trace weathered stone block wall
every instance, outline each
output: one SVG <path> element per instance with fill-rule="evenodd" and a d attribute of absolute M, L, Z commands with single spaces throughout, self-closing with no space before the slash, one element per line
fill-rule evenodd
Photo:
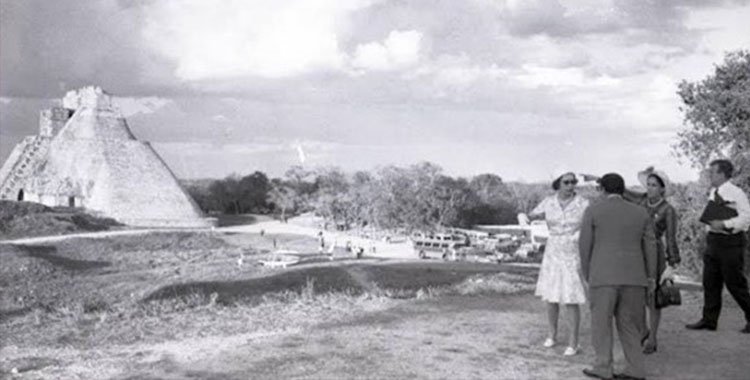
<path fill-rule="evenodd" d="M 43 110 L 40 113 L 39 125 L 41 136 L 54 137 L 65 125 L 73 113 L 73 110 L 57 107 Z"/>
<path fill-rule="evenodd" d="M 67 125 L 59 134 L 66 139 L 80 139 L 103 140 L 113 139 L 124 140 L 135 140 L 134 136 L 127 125 L 125 119 L 111 110 L 103 110 L 85 107 L 77 110 Z"/>

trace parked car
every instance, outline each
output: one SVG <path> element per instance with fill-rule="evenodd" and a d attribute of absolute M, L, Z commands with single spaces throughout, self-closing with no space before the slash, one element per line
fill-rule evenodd
<path fill-rule="evenodd" d="M 516 247 L 506 241 L 506 249 L 515 248 L 513 254 L 523 257 L 542 254 L 545 248 L 548 236 L 546 225 L 542 224 L 533 224 L 528 226 L 514 225 L 485 225 L 475 226 L 478 230 L 488 232 L 496 237 L 501 236 L 511 236 L 515 243 Z"/>
<path fill-rule="evenodd" d="M 414 250 L 418 257 L 423 259 L 432 258 L 440 258 L 446 260 L 455 260 L 459 259 L 459 253 L 460 249 L 470 247 L 470 241 L 468 237 L 464 235 L 452 233 L 415 233 L 411 238 Z"/>

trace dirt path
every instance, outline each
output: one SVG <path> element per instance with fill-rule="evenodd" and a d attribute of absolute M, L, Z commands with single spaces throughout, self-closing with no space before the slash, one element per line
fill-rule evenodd
<path fill-rule="evenodd" d="M 247 340 L 230 348 L 223 348 L 185 362 L 174 359 L 176 355 L 165 354 L 160 361 L 132 365 L 118 379 L 227 379 L 272 378 L 406 378 L 427 379 L 482 378 L 505 379 L 568 379 L 583 378 L 580 371 L 591 362 L 593 355 L 589 344 L 588 313 L 584 312 L 583 331 L 583 354 L 570 358 L 562 356 L 562 347 L 551 349 L 541 348 L 545 327 L 543 305 L 529 294 L 515 296 L 449 297 L 407 303 L 393 309 L 362 316 L 343 324 L 321 324 L 311 330 Z M 740 334 L 736 331 L 741 325 L 741 312 L 731 304 L 724 314 L 719 332 L 688 332 L 682 325 L 698 314 L 698 304 L 694 301 L 689 305 L 665 310 L 659 352 L 648 358 L 649 379 L 746 379 L 750 369 L 750 336 Z M 616 358 L 621 365 L 623 355 L 616 349 Z"/>
<path fill-rule="evenodd" d="M 406 242 L 400 243 L 388 243 L 378 240 L 370 239 L 349 235 L 342 232 L 324 231 L 323 233 L 326 244 L 335 244 L 338 246 L 344 246 L 348 241 L 355 246 L 361 246 L 367 248 L 366 256 L 370 256 L 386 258 L 414 258 L 415 255 L 410 244 Z M 241 233 L 259 233 L 262 231 L 269 234 L 293 234 L 311 237 L 315 238 L 320 231 L 319 229 L 297 225 L 293 223 L 284 223 L 274 220 L 247 225 L 217 228 L 217 231 Z M 375 249 L 375 253 L 370 251 L 371 247 Z"/>
<path fill-rule="evenodd" d="M 0 244 L 10 244 L 25 245 L 51 243 L 63 241 L 78 238 L 103 238 L 117 236 L 138 235 L 156 232 L 167 232 L 184 231 L 187 229 L 142 229 L 126 230 L 104 231 L 68 234 L 64 235 L 42 236 L 27 238 L 4 240 L 0 240 Z M 199 229 L 189 230 L 192 231 L 196 231 Z"/>
<path fill-rule="evenodd" d="M 36 237 L 5 240 L 0 240 L 0 243 L 11 244 L 42 244 L 58 242 L 76 238 L 104 238 L 116 236 L 137 235 L 159 232 L 192 231 L 198 232 L 203 231 L 212 231 L 218 233 L 233 233 L 258 234 L 262 231 L 268 234 L 292 234 L 315 238 L 320 230 L 291 223 L 284 223 L 274 220 L 265 220 L 253 224 L 213 228 L 190 229 L 158 228 L 107 231 Z M 353 245 L 367 248 L 366 256 L 374 257 L 404 259 L 415 257 L 411 246 L 407 243 L 392 244 L 377 240 L 367 239 L 338 232 L 324 231 L 324 237 L 327 245 L 334 244 L 342 248 L 348 240 Z M 369 250 L 375 248 L 374 252 Z"/>

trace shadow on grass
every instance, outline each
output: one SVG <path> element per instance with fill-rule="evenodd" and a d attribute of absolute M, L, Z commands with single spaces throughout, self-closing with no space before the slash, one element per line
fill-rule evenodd
<path fill-rule="evenodd" d="M 506 273 L 528 276 L 529 281 L 533 281 L 533 276 L 537 270 L 533 268 L 525 268 L 491 264 L 483 264 L 459 262 L 450 263 L 424 261 L 418 262 L 383 265 L 363 266 L 362 270 L 367 273 L 367 277 L 379 287 L 385 289 L 414 291 L 424 288 L 456 285 L 477 274 Z"/>
<path fill-rule="evenodd" d="M 284 272 L 276 275 L 247 280 L 233 281 L 217 281 L 199 282 L 171 285 L 161 288 L 144 298 L 143 302 L 191 297 L 197 295 L 209 298 L 213 292 L 217 294 L 216 302 L 222 304 L 231 304 L 236 302 L 253 303 L 260 301 L 263 295 L 288 291 L 301 291 L 307 287 L 309 279 L 314 281 L 314 294 L 337 292 L 351 292 L 355 294 L 362 294 L 362 286 L 342 267 L 315 267 Z"/>
<path fill-rule="evenodd" d="M 255 224 L 258 220 L 257 216 L 252 215 L 243 214 L 237 215 L 232 215 L 222 214 L 216 216 L 218 220 L 218 227 L 224 227 Z"/>
<path fill-rule="evenodd" d="M 53 246 L 48 246 L 20 245 L 19 248 L 31 257 L 42 259 L 55 266 L 70 270 L 86 270 L 104 267 L 111 265 L 109 262 L 103 261 L 91 261 L 71 259 L 57 255 L 57 248 Z"/>
<path fill-rule="evenodd" d="M 227 305 L 238 302 L 247 303 L 261 302 L 263 295 L 286 292 L 300 292 L 308 286 L 308 281 L 314 281 L 314 294 L 338 292 L 348 292 L 355 295 L 363 293 L 374 285 L 379 289 L 396 291 L 393 296 L 397 298 L 413 298 L 417 290 L 438 287 L 445 287 L 458 284 L 472 276 L 483 273 L 487 274 L 500 272 L 523 275 L 530 282 L 534 281 L 533 275 L 537 269 L 470 263 L 417 262 L 412 263 L 377 265 L 357 264 L 345 266 L 326 266 L 294 269 L 270 276 L 245 280 L 192 282 L 165 286 L 145 297 L 142 302 L 176 299 L 184 299 L 197 296 L 209 299 L 214 292 L 217 303 Z"/>

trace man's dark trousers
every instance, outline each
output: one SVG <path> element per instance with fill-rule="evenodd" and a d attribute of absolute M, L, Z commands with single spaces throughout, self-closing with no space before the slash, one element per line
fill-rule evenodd
<path fill-rule="evenodd" d="M 703 320 L 706 324 L 717 326 L 722 304 L 722 293 L 724 284 L 745 314 L 746 321 L 750 323 L 750 296 L 747 279 L 744 275 L 744 254 L 746 241 L 744 233 L 729 235 L 714 233 L 709 233 L 707 237 L 707 248 L 703 260 L 704 264 L 703 277 L 704 297 Z"/>

